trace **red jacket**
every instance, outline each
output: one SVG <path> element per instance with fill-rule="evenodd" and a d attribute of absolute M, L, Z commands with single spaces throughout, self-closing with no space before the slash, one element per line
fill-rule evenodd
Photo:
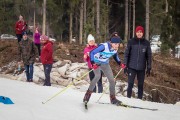
<path fill-rule="evenodd" d="M 24 21 L 17 21 L 15 25 L 15 28 L 16 34 L 22 34 L 22 32 L 24 32 L 26 30 L 27 26 L 26 22 Z"/>
<path fill-rule="evenodd" d="M 53 43 L 50 41 L 49 41 L 43 45 L 41 52 L 41 56 L 40 57 L 42 64 L 52 64 L 53 62 Z"/>

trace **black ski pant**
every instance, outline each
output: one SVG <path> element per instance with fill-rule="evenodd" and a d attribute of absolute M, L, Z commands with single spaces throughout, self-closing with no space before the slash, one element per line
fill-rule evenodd
<path fill-rule="evenodd" d="M 41 44 L 35 44 L 38 49 L 39 57 L 41 54 Z"/>
<path fill-rule="evenodd" d="M 51 86 L 50 77 L 50 73 L 52 68 L 52 64 L 43 64 L 44 69 L 45 79 L 44 86 Z"/>
<path fill-rule="evenodd" d="M 22 38 L 22 34 L 16 34 L 18 40 L 18 44 L 20 42 Z"/>
<path fill-rule="evenodd" d="M 128 69 L 128 81 L 127 96 L 129 98 L 131 98 L 132 93 L 132 89 L 134 85 L 134 81 L 137 74 L 138 86 L 138 98 L 141 99 L 142 99 L 143 95 L 143 87 L 145 75 L 145 70 L 137 70 L 129 68 Z"/>

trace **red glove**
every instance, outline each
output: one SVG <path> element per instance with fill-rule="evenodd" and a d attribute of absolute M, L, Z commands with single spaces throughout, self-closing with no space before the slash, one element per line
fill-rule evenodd
<path fill-rule="evenodd" d="M 92 64 L 92 67 L 95 71 L 99 66 L 97 64 Z"/>
<path fill-rule="evenodd" d="M 126 68 L 126 65 L 125 64 L 121 64 L 121 68 L 124 69 Z"/>

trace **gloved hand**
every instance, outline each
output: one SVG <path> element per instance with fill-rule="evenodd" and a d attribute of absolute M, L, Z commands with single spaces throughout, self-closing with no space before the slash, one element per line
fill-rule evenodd
<path fill-rule="evenodd" d="M 120 65 L 122 69 L 125 69 L 126 67 L 126 65 L 124 64 L 122 64 Z"/>
<path fill-rule="evenodd" d="M 97 64 L 92 64 L 92 67 L 95 71 L 99 66 Z"/>
<path fill-rule="evenodd" d="M 146 72 L 146 76 L 149 77 L 150 75 L 150 73 L 151 69 L 149 68 L 147 68 Z"/>

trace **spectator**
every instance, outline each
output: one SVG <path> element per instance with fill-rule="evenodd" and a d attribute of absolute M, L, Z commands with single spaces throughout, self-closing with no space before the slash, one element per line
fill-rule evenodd
<path fill-rule="evenodd" d="M 27 27 L 27 23 L 24 21 L 23 16 L 20 15 L 19 18 L 20 19 L 16 22 L 15 27 L 16 35 L 18 40 L 18 44 L 21 40 L 22 38 L 22 34 L 25 30 L 26 32 Z"/>
<path fill-rule="evenodd" d="M 125 52 L 124 59 L 124 63 L 126 67 L 124 70 L 124 72 L 127 76 L 128 74 L 128 80 L 127 97 L 130 98 L 131 98 L 132 93 L 132 89 L 134 85 L 134 80 L 137 75 L 138 85 L 138 98 L 141 99 L 142 99 L 143 95 L 143 89 L 145 74 L 145 68 L 146 70 L 146 75 L 148 76 L 150 75 L 151 67 L 151 58 L 152 54 L 151 51 L 150 42 L 143 37 L 144 33 L 144 29 L 142 26 L 138 26 L 135 31 L 136 35 L 136 37 L 128 41 L 127 46 Z"/>
<path fill-rule="evenodd" d="M 34 44 L 34 42 L 29 39 L 27 35 L 27 32 L 24 31 L 22 35 L 23 35 L 23 37 L 21 41 L 19 43 L 19 63 L 20 65 L 22 61 L 25 67 L 25 70 L 26 74 L 27 82 L 33 82 L 33 65 L 36 59 L 38 59 L 38 53 L 37 48 Z"/>
<path fill-rule="evenodd" d="M 41 52 L 41 56 L 40 58 L 44 68 L 45 79 L 44 86 L 51 86 L 50 77 L 50 73 L 52 68 L 53 60 L 53 43 L 51 40 L 50 42 L 48 36 L 44 35 L 42 35 L 41 40 L 41 42 L 43 45 Z"/>
<path fill-rule="evenodd" d="M 88 44 L 84 50 L 84 62 L 85 60 L 88 64 L 89 71 L 90 70 L 92 70 L 92 64 L 91 64 L 89 55 L 90 51 L 91 51 L 97 47 L 96 43 L 95 45 L 95 40 L 93 36 L 90 34 L 89 33 L 87 40 Z M 98 93 L 102 93 L 103 89 L 102 80 L 102 74 L 101 72 L 101 76 L 98 82 L 97 81 L 98 89 Z M 95 76 L 93 71 L 89 72 L 89 76 L 91 82 L 92 81 L 94 77 Z M 95 88 L 94 87 L 93 92 L 96 92 L 96 85 Z"/>
<path fill-rule="evenodd" d="M 40 38 L 41 35 L 37 27 L 34 34 L 34 42 L 38 49 L 39 57 L 41 53 L 41 49 Z"/>

